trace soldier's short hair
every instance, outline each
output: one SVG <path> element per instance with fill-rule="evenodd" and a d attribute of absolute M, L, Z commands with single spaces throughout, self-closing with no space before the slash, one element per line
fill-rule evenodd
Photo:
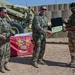
<path fill-rule="evenodd" d="M 75 3 L 74 2 L 69 5 L 70 8 L 75 7 Z"/>
<path fill-rule="evenodd" d="M 0 7 L 0 12 L 4 11 L 2 10 L 7 8 L 4 7 Z"/>
<path fill-rule="evenodd" d="M 43 4 L 40 8 L 40 10 L 44 8 L 42 7 L 47 7 L 44 5 Z"/>

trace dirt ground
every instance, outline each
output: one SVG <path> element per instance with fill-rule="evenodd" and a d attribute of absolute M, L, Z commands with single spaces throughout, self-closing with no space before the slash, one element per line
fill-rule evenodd
<path fill-rule="evenodd" d="M 75 68 L 69 67 L 64 66 L 67 64 L 65 63 L 69 63 L 71 59 L 70 60 L 70 55 L 68 47 L 68 39 L 66 38 L 48 38 L 47 40 L 46 49 L 44 57 L 44 62 L 45 60 L 46 65 L 39 65 L 39 68 L 36 68 L 34 67 L 30 64 L 32 55 L 27 55 L 19 57 L 11 57 L 10 59 L 10 63 L 9 61 L 8 65 L 11 70 L 11 71 L 4 73 L 5 74 L 0 73 L 0 75 L 75 75 Z"/>

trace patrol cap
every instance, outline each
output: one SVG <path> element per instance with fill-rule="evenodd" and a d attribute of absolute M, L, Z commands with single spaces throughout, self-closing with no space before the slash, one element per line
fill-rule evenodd
<path fill-rule="evenodd" d="M 69 7 L 71 8 L 75 7 L 75 3 L 74 2 L 70 4 Z"/>

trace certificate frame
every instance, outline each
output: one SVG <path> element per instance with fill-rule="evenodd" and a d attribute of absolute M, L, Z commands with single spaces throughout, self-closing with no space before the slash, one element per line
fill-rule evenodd
<path fill-rule="evenodd" d="M 62 31 L 63 27 L 62 17 L 58 17 L 56 18 L 52 18 L 51 21 L 52 26 L 51 31 L 54 32 L 58 32 Z"/>

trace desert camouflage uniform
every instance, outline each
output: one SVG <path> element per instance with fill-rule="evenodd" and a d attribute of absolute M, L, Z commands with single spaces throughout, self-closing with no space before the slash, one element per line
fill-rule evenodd
<path fill-rule="evenodd" d="M 10 57 L 10 51 L 9 40 L 11 28 L 10 26 L 7 22 L 5 18 L 0 18 L 0 68 L 4 67 L 4 64 L 7 63 Z M 7 38 L 8 39 L 4 40 L 1 38 L 1 35 L 5 35 Z"/>
<path fill-rule="evenodd" d="M 71 56 L 71 63 L 74 64 L 75 64 L 75 31 L 68 31 L 68 35 L 69 43 L 69 48 Z M 69 28 L 75 26 L 75 14 L 72 14 L 69 18 L 67 28 Z"/>
<path fill-rule="evenodd" d="M 48 20 L 46 16 L 42 16 L 39 14 L 40 15 L 36 15 L 33 20 L 32 29 L 33 34 L 31 35 L 33 35 L 34 49 L 33 57 L 33 61 L 37 62 L 39 59 L 42 59 L 45 52 L 46 38 L 46 32 L 48 24 Z"/>

